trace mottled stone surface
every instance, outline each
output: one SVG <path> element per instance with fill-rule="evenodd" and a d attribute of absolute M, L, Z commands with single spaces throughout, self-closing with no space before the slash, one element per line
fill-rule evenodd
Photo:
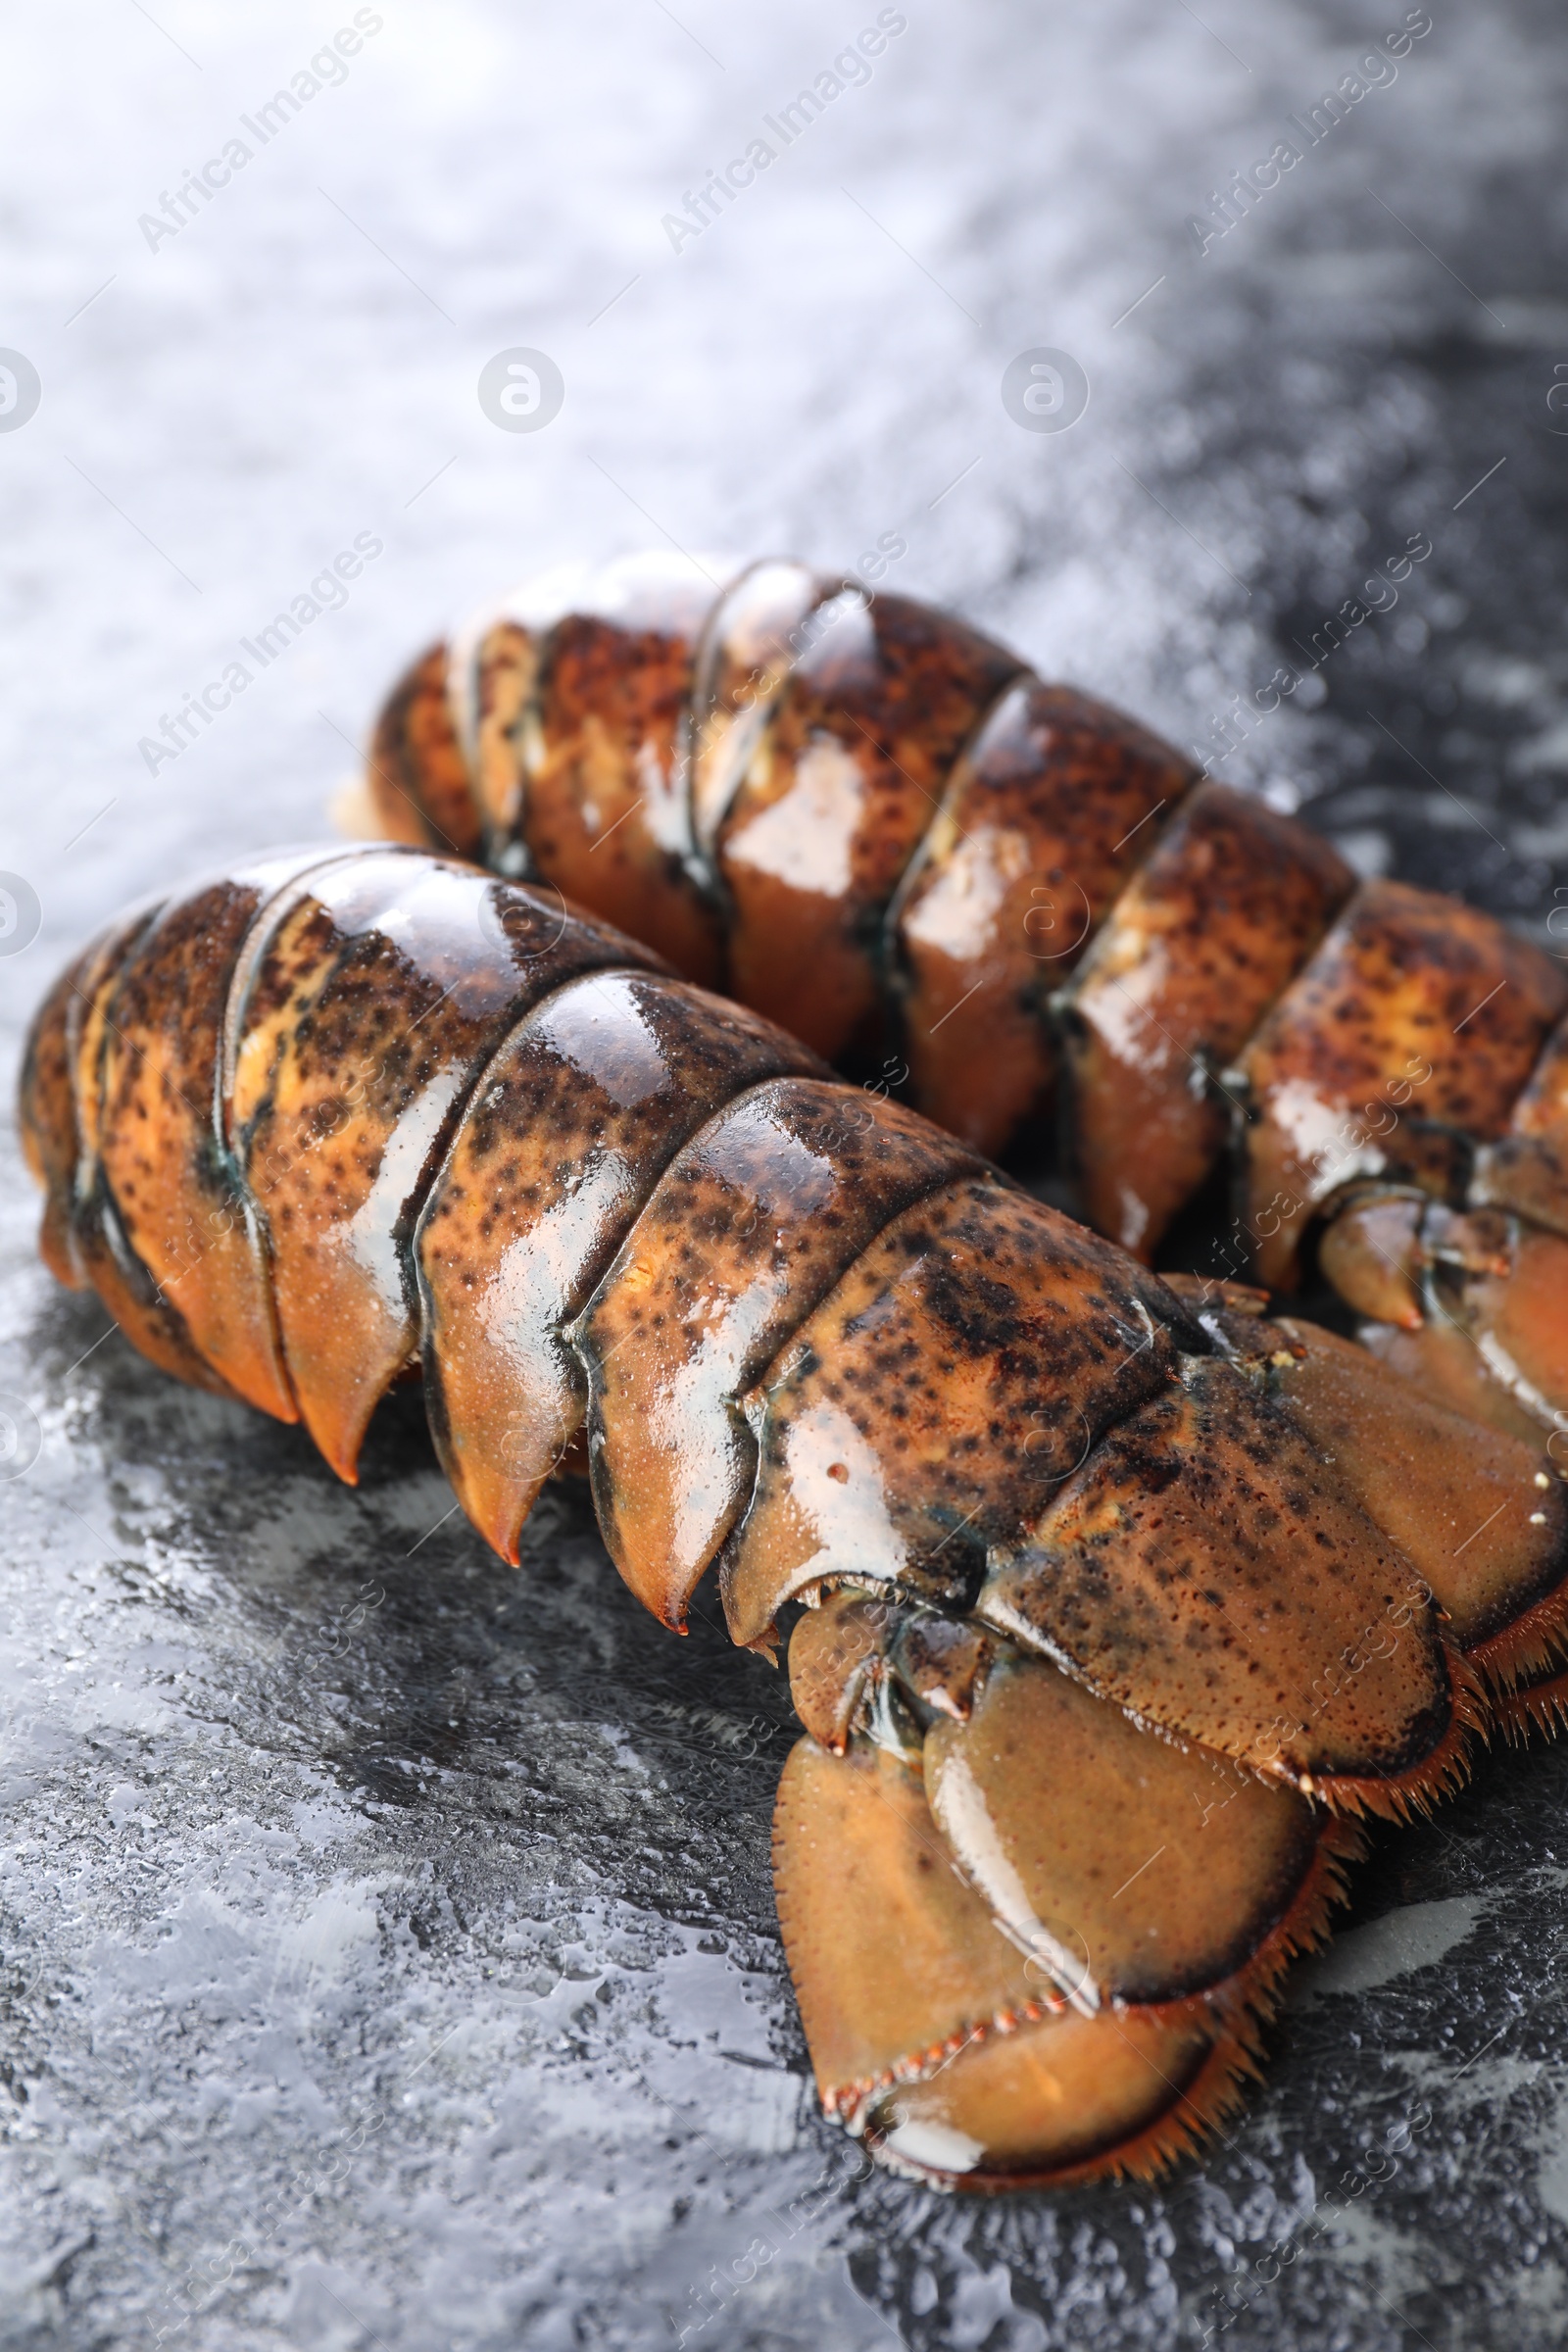
<path fill-rule="evenodd" d="M 0 443 L 7 521 L 0 566 L 1 863 L 39 895 L 41 934 L 0 966 L 7 1069 L 56 966 L 125 901 L 266 847 L 314 840 L 388 681 L 452 619 L 532 567 L 676 542 L 857 571 L 887 533 L 907 545 L 883 573 L 1207 758 L 1226 712 L 1238 745 L 1215 769 L 1326 826 L 1358 868 L 1464 893 L 1544 944 L 1568 865 L 1564 530 L 1563 27 L 1544 0 L 1452 10 L 1201 258 L 1184 224 L 1406 13 L 1347 4 L 927 8 L 678 253 L 661 221 L 812 82 L 877 10 L 603 6 L 523 17 L 492 0 L 398 11 L 265 143 L 243 128 L 349 21 L 285 1 L 239 21 L 182 0 L 110 11 L 67 0 L 9 25 L 0 187 L 13 257 L 0 338 L 39 369 L 40 409 Z M 788 1737 L 782 1680 L 723 1642 L 709 1593 L 685 1642 L 659 1632 L 616 1584 L 577 1496 L 548 1508 L 515 1574 L 464 1533 L 406 1399 L 371 1431 L 360 1493 L 341 1491 L 299 1437 L 145 1368 L 34 1261 L 32 1191 L 5 1141 L 0 1381 L 32 1466 L 0 1490 L 5 1640 L 0 1664 L 0 2341 L 35 2352 L 175 2343 L 212 2352 L 698 2346 L 717 2352 L 1142 2352 L 1207 2341 L 1245 2352 L 1536 2352 L 1568 2331 L 1568 1750 L 1494 1757 L 1427 1829 L 1378 1835 L 1348 1934 L 1300 1980 L 1240 2128 L 1166 2186 L 968 2208 L 874 2178 L 814 2119 L 766 1874 L 768 1807 Z M 1093 395 L 1069 432 L 1026 433 L 1001 406 L 1003 368 L 1041 345 L 1073 353 Z M 567 394 L 544 432 L 498 431 L 474 397 L 480 368 L 518 346 L 553 356 Z M 154 247 L 137 220 L 236 135 L 251 161 Z M 151 772 L 138 745 L 239 662 L 250 681 Z M 321 609 L 265 662 L 243 648 L 306 597 Z"/>

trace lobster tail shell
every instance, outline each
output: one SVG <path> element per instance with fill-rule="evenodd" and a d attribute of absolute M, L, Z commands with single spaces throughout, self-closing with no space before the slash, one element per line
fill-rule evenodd
<path fill-rule="evenodd" d="M 295 851 L 135 910 L 75 961 L 39 1011 L 23 1075 L 23 1139 L 46 1194 L 42 1250 L 64 1281 L 94 1286 L 138 1348 L 172 1372 L 303 1425 L 345 1480 L 386 1389 L 419 1377 L 438 1453 L 471 1521 L 513 1562 L 544 1481 L 581 1461 L 613 1564 L 655 1616 L 677 1631 L 710 1570 L 736 1642 L 788 1653 L 804 1737 L 784 1771 L 774 1837 L 781 1922 L 824 2104 L 899 2168 L 947 2186 L 993 2187 L 1156 2170 L 1231 2110 L 1291 1955 L 1321 1938 L 1365 1815 L 1420 1812 L 1462 1778 L 1476 1737 L 1568 1716 L 1568 1511 L 1552 1455 L 1568 1423 L 1568 985 L 1555 960 L 1451 900 L 1355 877 L 1296 820 L 1209 782 L 1169 747 L 940 613 L 781 562 L 704 573 L 658 559 L 535 583 L 413 666 L 376 728 L 370 795 L 390 848 Z M 1270 1315 L 1260 1293 L 1149 1271 L 1161 1236 L 1230 1152 L 1238 1158 L 1245 1256 L 1288 1288 L 1311 1235 L 1366 1345 Z M 1028 1194 L 984 1158 L 1052 1106 L 1067 1118 L 1094 1234 Z M 830 1075 L 822 1055 L 878 1073 L 860 1088 Z M 906 1081 L 943 1127 L 893 1097 Z"/>
<path fill-rule="evenodd" d="M 1259 1316 L 1255 1297 L 1161 1278 L 1028 1194 L 884 1092 L 847 1086 L 764 1015 L 712 997 L 550 889 L 513 884 L 447 857 L 398 847 L 290 853 L 134 911 L 75 962 L 39 1012 L 24 1074 L 23 1132 L 47 1195 L 44 1249 L 70 1280 L 93 1284 L 136 1346 L 167 1369 L 303 1424 L 349 1481 L 368 1418 L 392 1382 L 420 1374 L 438 1450 L 469 1518 L 512 1560 L 532 1500 L 585 1440 L 594 1501 L 614 1564 L 655 1615 L 676 1629 L 711 1568 L 736 1641 L 766 1650 L 800 1603 L 790 1659 L 807 1736 L 784 1776 L 775 1844 L 782 1919 L 825 2102 L 906 2171 L 972 2187 L 1151 2168 L 1188 2144 L 1234 2100 L 1288 1956 L 1321 1936 L 1359 1813 L 1421 1809 L 1452 1784 L 1497 1704 L 1551 1713 L 1568 1645 L 1568 1522 L 1539 1448 L 1456 1420 L 1361 1350 Z M 1551 1380 L 1551 1325 L 1473 1241 L 1484 1312 L 1537 1379 Z M 1492 1517 L 1458 1543 L 1460 1443 Z"/>
<path fill-rule="evenodd" d="M 1483 1198 L 1565 1221 L 1561 1153 L 1546 1139 L 1562 1084 L 1544 1079 L 1509 1121 L 1568 995 L 1561 965 L 1486 915 L 1397 883 L 1365 884 L 1309 829 L 1260 802 L 1209 782 L 1172 747 L 1083 694 L 1034 678 L 1009 654 L 949 615 L 778 560 L 737 570 L 644 558 L 536 583 L 467 628 L 442 663 L 426 655 L 396 690 L 377 728 L 368 781 L 376 826 L 396 838 L 476 849 L 502 872 L 539 876 L 646 940 L 691 978 L 726 988 L 854 1073 L 879 1064 L 928 1116 L 993 1155 L 1049 1113 L 1062 1122 L 1088 1220 L 1144 1259 L 1231 1151 L 1240 1163 L 1236 1264 L 1277 1287 L 1294 1284 L 1306 1238 L 1348 1185 L 1369 1174 L 1410 1183 L 1456 1207 L 1474 1174 Z"/>

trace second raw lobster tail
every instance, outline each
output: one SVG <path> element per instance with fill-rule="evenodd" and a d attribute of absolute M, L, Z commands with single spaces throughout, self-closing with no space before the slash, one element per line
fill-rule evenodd
<path fill-rule="evenodd" d="M 961 1137 L 829 1074 L 813 1050 L 561 898 L 410 847 L 287 854 L 133 910 L 64 973 L 34 1022 L 23 1080 L 23 1136 L 46 1194 L 43 1252 L 63 1282 L 95 1287 L 133 1343 L 168 1371 L 304 1426 L 346 1480 L 380 1396 L 419 1375 L 439 1455 L 473 1525 L 511 1561 L 545 1480 L 584 1463 L 610 1555 L 654 1617 L 676 1629 L 711 1570 L 735 1640 L 767 1651 L 783 1628 L 804 1729 L 779 1789 L 774 1857 L 783 1936 L 824 2104 L 894 2163 L 941 2184 L 986 2187 L 1154 2170 L 1231 2108 L 1289 1957 L 1321 1937 L 1363 1816 L 1424 1809 L 1459 1779 L 1478 1732 L 1553 1716 L 1568 1643 L 1568 1510 L 1546 1450 L 1568 1387 L 1535 1285 L 1559 1237 L 1507 1202 L 1548 1188 L 1553 1062 L 1475 1166 L 1487 1204 L 1455 1210 L 1416 1184 L 1348 1194 L 1330 1242 L 1390 1358 L 1266 1310 L 1256 1291 L 1159 1276 L 1013 1185 Z M 909 653 L 908 696 L 945 696 L 953 750 L 1001 680 L 995 652 L 964 636 L 932 673 Z M 1277 1009 L 1264 1040 L 1282 1090 L 1318 1065 L 1311 1023 Z M 803 719 L 785 762 L 832 807 L 845 770 Z M 1465 945 L 1398 999 L 1437 1069 L 1426 1005 L 1481 954 Z M 647 722 L 651 661 L 614 703 L 622 742 Z M 598 703 L 581 717 L 579 782 L 606 739 Z M 1353 909 L 1334 954 L 1370 972 Z M 672 726 L 690 687 L 677 662 L 661 691 Z M 518 672 L 511 709 L 559 708 Z M 588 693 L 596 639 L 585 623 L 573 659 Z M 1494 1044 L 1467 1100 L 1490 1104 Z M 1161 756 L 1137 748 L 1154 793 Z"/>
<path fill-rule="evenodd" d="M 514 595 L 414 663 L 380 715 L 367 774 L 371 830 L 544 881 L 650 944 L 691 979 L 726 989 L 851 1071 L 906 1068 L 909 1100 L 936 1122 L 992 1156 L 1048 1112 L 1063 1125 L 1087 1221 L 1145 1260 L 1233 1150 L 1239 1168 L 1234 1272 L 1289 1288 L 1319 1212 L 1357 1180 L 1568 1232 L 1568 1048 L 1530 1084 L 1568 989 L 1560 963 L 1450 897 L 1354 875 L 1330 845 L 1294 818 L 1215 782 L 1129 718 L 1066 687 L 1043 683 L 1003 648 L 934 608 L 777 560 L 735 567 L 641 557 L 549 576 Z"/>

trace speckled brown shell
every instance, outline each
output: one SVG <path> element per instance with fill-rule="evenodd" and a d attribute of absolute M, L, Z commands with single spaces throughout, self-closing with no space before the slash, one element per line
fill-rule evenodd
<path fill-rule="evenodd" d="M 1354 1179 L 1371 1173 L 1462 1192 L 1469 1174 L 1467 1146 L 1502 1137 L 1551 1027 L 1568 1004 L 1568 976 L 1552 956 L 1514 936 L 1496 919 L 1437 894 L 1386 880 L 1363 885 L 1260 1027 L 1239 1062 L 1238 1084 L 1248 1101 L 1247 1199 L 1260 1279 L 1271 1287 L 1289 1279 L 1313 1210 Z"/>
<path fill-rule="evenodd" d="M 858 1075 L 864 1065 L 973 1148 L 998 1154 L 1049 1115 L 1059 1123 L 1087 1220 L 1147 1260 L 1232 1150 L 1243 1164 L 1235 1254 L 1276 1284 L 1293 1281 L 1314 1220 L 1347 1184 L 1375 1173 L 1458 1204 L 1466 1196 L 1568 1230 L 1568 1047 L 1531 1072 L 1568 998 L 1560 963 L 1459 903 L 1388 881 L 1364 885 L 1311 830 L 1260 802 L 1209 782 L 1171 746 L 1083 694 L 1030 677 L 1000 646 L 914 602 L 777 560 L 709 575 L 674 558 L 643 558 L 522 592 L 460 638 L 448 659 L 446 715 L 437 709 L 438 661 L 425 656 L 395 692 L 377 729 L 368 783 L 379 824 L 399 840 L 417 837 L 422 794 L 432 847 L 475 839 L 504 871 L 532 870 L 647 940 L 692 977 L 724 987 Z M 453 779 L 466 761 L 467 808 Z"/>
<path fill-rule="evenodd" d="M 583 1457 L 609 1551 L 633 1592 L 677 1630 L 711 1567 L 735 1640 L 789 1655 L 805 1737 L 784 1773 L 774 1833 L 780 1918 L 824 2103 L 897 2167 L 948 2186 L 994 2187 L 1154 2171 L 1231 2109 L 1290 1956 L 1322 1937 L 1361 1814 L 1422 1810 L 1461 1779 L 1476 1735 L 1568 1712 L 1568 1510 L 1544 1444 L 1568 1414 L 1568 1059 L 1557 963 L 1453 901 L 1352 877 L 1293 820 L 1212 785 L 1155 740 L 924 608 L 771 564 L 708 592 L 662 562 L 520 597 L 411 671 L 379 729 L 371 777 L 391 829 L 440 846 L 287 856 L 134 912 L 81 957 L 44 1004 L 25 1060 L 22 1130 L 48 1196 L 43 1248 L 66 1280 L 93 1284 L 138 1348 L 169 1370 L 304 1424 L 345 1479 L 389 1385 L 421 1375 L 437 1448 L 469 1518 L 509 1559 L 545 1480 Z M 1280 1281 L 1324 1211 L 1323 1264 L 1373 1322 L 1361 1348 L 1267 1315 L 1258 1293 L 1156 1276 L 978 1157 L 1051 1101 L 1064 1039 L 1085 1198 L 1142 1255 L 1245 1133 L 1248 1231 Z M 816 1057 L 888 1050 L 873 1084 L 845 1086 Z M 948 1133 L 898 1102 L 898 1045 Z M 547 877 L 536 890 L 466 866 L 453 844 Z M 563 880 L 667 956 L 570 909 Z M 745 1005 L 693 985 L 727 962 Z"/>

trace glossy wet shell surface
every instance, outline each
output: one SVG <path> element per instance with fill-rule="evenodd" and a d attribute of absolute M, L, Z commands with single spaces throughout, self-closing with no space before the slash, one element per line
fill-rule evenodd
<path fill-rule="evenodd" d="M 442 1458 L 470 1515 L 501 1552 L 514 1559 L 520 1528 L 542 1481 L 560 1461 L 581 1419 L 585 1400 L 581 1365 L 563 1335 L 598 1284 L 622 1236 L 687 1136 L 731 1101 L 782 1070 L 815 1066 L 810 1056 L 760 1017 L 664 980 L 611 969 L 566 982 L 523 1017 L 477 1078 L 472 1102 L 420 1218 L 416 1250 L 425 1308 L 425 1371 Z"/>
<path fill-rule="evenodd" d="M 881 994 L 876 943 L 882 912 L 935 812 L 953 759 L 1019 663 L 1002 648 L 906 599 L 846 594 L 815 614 L 816 634 L 790 673 L 765 733 L 718 830 L 715 863 L 730 904 L 730 983 L 741 997 L 783 1020 L 831 1060 L 872 1025 Z"/>
<path fill-rule="evenodd" d="M 809 1606 L 789 1653 L 808 1740 L 786 1775 L 777 1834 L 781 1912 L 824 2097 L 900 2167 L 969 2187 L 1158 2169 L 1228 2111 L 1290 1955 L 1320 1938 L 1352 1839 L 1334 1811 L 1410 1811 L 1451 1786 L 1491 1706 L 1550 1711 L 1568 1637 L 1562 1508 L 1529 1447 L 1482 1434 L 1476 1453 L 1493 1517 L 1458 1543 L 1449 1422 L 1418 1398 L 1402 1411 L 1370 1357 L 1352 1375 L 1259 1313 L 1256 1294 L 1161 1280 L 878 1091 L 848 1087 L 764 1018 L 672 977 L 618 932 L 449 858 L 389 849 L 295 858 L 135 912 L 85 956 L 46 1005 L 27 1070 L 24 1122 L 52 1194 L 47 1230 L 155 1361 L 215 1388 L 231 1368 L 281 1418 L 296 1411 L 345 1479 L 376 1399 L 415 1367 L 459 1502 L 509 1558 L 545 1479 L 585 1456 L 611 1557 L 654 1613 L 679 1628 L 713 1563 L 733 1638 L 765 1648 L 788 1603 Z M 1567 1290 L 1562 1242 L 1486 1209 L 1458 1215 L 1409 1194 L 1402 1281 L 1422 1298 L 1440 1278 L 1515 1383 L 1568 1384 L 1554 1298 Z M 1398 1491 L 1404 1456 L 1431 1461 L 1416 1496 Z"/>
<path fill-rule="evenodd" d="M 226 1395 L 228 1384 L 195 1342 L 177 1305 L 155 1282 L 128 1243 L 119 1205 L 103 1169 L 104 1095 L 110 1043 L 116 1041 L 114 1010 L 121 974 L 156 926 L 159 907 L 139 910 L 111 928 L 74 969 L 63 1005 L 65 1058 L 70 1075 L 70 1106 L 52 1090 L 33 1096 L 32 1118 L 56 1121 L 54 1145 L 39 1157 L 68 1173 L 61 1185 L 69 1230 L 64 1250 L 73 1272 L 89 1282 L 145 1354 L 177 1377 Z M 46 1050 L 32 1061 L 46 1076 L 54 1056 Z"/>
<path fill-rule="evenodd" d="M 983 1619 L 1067 1662 L 1095 1690 L 1152 1721 L 1355 1808 L 1358 1783 L 1422 1775 L 1452 1731 L 1448 1678 L 1424 1581 L 1413 1565 L 1351 1501 L 1287 1414 L 1272 1410 L 1239 1372 L 1221 1362 L 1187 1360 L 1182 1379 L 1118 1424 L 1045 1510 L 1014 1558 L 995 1568 L 977 1604 Z"/>
<path fill-rule="evenodd" d="M 789 560 L 762 559 L 746 569 L 719 597 L 705 627 L 694 676 L 691 711 L 691 832 L 694 846 L 705 859 L 711 858 L 718 830 L 739 789 L 798 654 L 807 641 L 810 614 L 848 586 Z"/>
<path fill-rule="evenodd" d="M 1098 924 L 1194 780 L 1190 765 L 1144 728 L 1072 690 L 1025 678 L 1003 697 L 962 758 L 892 911 L 890 949 L 917 1098 L 929 1115 L 996 1154 L 1021 1121 L 1050 1103 L 1058 1063 L 1046 1000 L 1068 978 Z"/>
<path fill-rule="evenodd" d="M 592 1474 L 607 1543 L 632 1589 L 666 1622 L 682 1625 L 690 1593 L 751 1497 L 757 1459 L 756 1439 L 737 1404 L 822 1298 L 892 1218 L 973 1164 L 972 1155 L 900 1106 L 829 1084 L 786 1080 L 758 1088 L 712 1120 L 675 1159 L 632 1228 L 574 1335 L 589 1382 Z"/>
<path fill-rule="evenodd" d="M 652 557 L 532 583 L 457 641 L 449 662 L 449 736 L 429 714 L 422 667 L 392 698 L 368 780 L 384 825 L 405 837 L 408 802 L 377 773 L 430 764 L 431 840 L 443 840 L 453 743 L 462 745 L 491 858 L 564 885 L 859 1073 L 868 1062 L 953 1132 L 992 1153 L 1058 1119 L 1089 1221 L 1147 1258 L 1233 1146 L 1247 1166 L 1236 1249 L 1269 1284 L 1291 1283 L 1317 1216 L 1347 1184 L 1369 1175 L 1409 1181 L 1456 1206 L 1467 1197 L 1565 1226 L 1562 1057 L 1536 1058 L 1568 995 L 1557 960 L 1455 901 L 1385 880 L 1361 886 L 1333 848 L 1270 805 L 1211 782 L 1171 747 L 1089 696 L 1036 678 L 952 615 L 774 559 L 721 577 Z"/>
<path fill-rule="evenodd" d="M 1037 2177 L 1063 2174 L 1138 2136 L 1180 2104 L 1221 2033 L 1200 2009 L 1168 2022 L 1147 2012 L 1124 2019 L 1047 2007 L 1048 1979 L 1000 1932 L 986 1905 L 956 1877 L 916 1775 L 879 1751 L 839 1760 L 802 1741 L 786 1764 L 775 1819 L 775 1862 L 781 1925 L 824 2106 L 856 2120 L 868 2112 L 889 2149 L 927 2170 L 962 2179 L 986 2163 Z"/>
<path fill-rule="evenodd" d="M 1543 1594 L 1560 1582 L 1568 1528 L 1563 1486 L 1545 1473 L 1541 1446 L 1491 1429 L 1427 1399 L 1361 1348 L 1305 1322 L 1286 1321 L 1278 1328 L 1299 1357 L 1278 1369 L 1278 1391 L 1301 1429 L 1426 1579 L 1448 1618 L 1452 1638 L 1467 1652 L 1475 1650 L 1518 1614 L 1522 1598 Z"/>
<path fill-rule="evenodd" d="M 655 561 L 612 573 L 605 597 L 563 615 L 544 639 L 529 712 L 521 724 L 522 806 L 520 836 L 533 866 L 580 904 L 591 905 L 695 980 L 714 986 L 722 973 L 720 927 L 681 862 L 689 850 L 686 718 L 697 640 L 712 594 L 686 563 Z"/>
<path fill-rule="evenodd" d="M 935 1723 L 924 1743 L 927 1799 L 950 1848 L 1013 1937 L 1086 2007 L 1107 2002 L 1162 2003 L 1220 1984 L 1245 1968 L 1297 1899 L 1315 1859 L 1322 1824 L 1307 1802 L 1202 1748 L 1186 1748 L 1145 1736 L 1122 1713 L 1049 1665 L 1014 1659 L 991 1672 L 967 1723 Z"/>
<path fill-rule="evenodd" d="M 368 780 L 388 837 L 417 847 L 435 846 L 459 857 L 479 857 L 484 849 L 484 823 L 470 787 L 468 761 L 453 725 L 448 694 L 448 656 L 445 644 L 436 644 L 411 664 L 380 713 L 368 756 Z"/>
<path fill-rule="evenodd" d="M 336 867 L 290 907 L 260 953 L 236 1028 L 233 1115 L 237 1154 L 269 1224 L 272 1286 L 290 1380 L 311 1432 L 336 1468 L 350 1476 L 369 1415 L 387 1385 L 417 1350 L 418 1325 L 407 1252 L 413 1220 L 465 1103 L 477 1067 L 529 1005 L 582 966 L 641 958 L 646 952 L 529 901 L 514 900 L 511 928 L 502 918 L 496 885 L 471 870 L 396 853 Z"/>
<path fill-rule="evenodd" d="M 100 1163 L 130 1249 L 182 1320 L 198 1352 L 247 1400 L 285 1419 L 298 1410 L 277 1343 L 265 1248 L 256 1211 L 225 1144 L 215 1133 L 215 1105 L 223 1080 L 225 996 L 240 954 L 263 905 L 322 861 L 318 852 L 306 852 L 187 892 L 170 903 L 121 964 L 106 1025 L 101 1077 L 103 1114 L 98 1144 Z"/>
<path fill-rule="evenodd" d="M 755 1641 L 801 1587 L 831 1574 L 932 1589 L 949 1599 L 961 1593 L 988 1545 L 1014 1542 L 1052 1485 L 1083 1458 L 1103 1428 L 1168 1378 L 1185 1314 L 1168 1292 L 1055 1212 L 989 1178 L 972 1179 L 903 1214 L 865 1251 L 803 1329 L 747 1409 L 759 1434 L 760 1467 L 747 1521 L 723 1560 L 722 1591 L 734 1638 Z"/>
<path fill-rule="evenodd" d="M 1218 1165 L 1238 1107 L 1225 1094 L 1222 1073 L 1312 949 L 1354 885 L 1353 873 L 1325 842 L 1254 798 L 1207 783 L 1186 799 L 1096 936 L 1066 1000 L 1074 1152 L 1087 1220 L 1141 1256 L 1150 1257 L 1172 1217 Z"/>
<path fill-rule="evenodd" d="M 1508 932 L 1497 920 L 1432 893 L 1385 880 L 1363 886 L 1250 1045 L 1241 1068 L 1251 1099 L 1248 1180 L 1250 1218 L 1259 1235 L 1259 1279 L 1273 1287 L 1289 1276 L 1313 1207 L 1357 1174 L 1424 1173 L 1423 1129 L 1485 1142 L 1500 1135 L 1568 994 L 1568 977 L 1550 956 Z"/>

